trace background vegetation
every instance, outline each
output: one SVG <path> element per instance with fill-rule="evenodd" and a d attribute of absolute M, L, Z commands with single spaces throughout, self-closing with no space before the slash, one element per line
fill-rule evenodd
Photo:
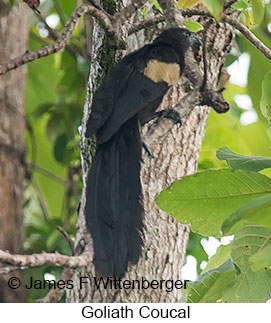
<path fill-rule="evenodd" d="M 241 35 L 237 34 L 235 45 L 228 57 L 227 66 L 229 73 L 234 65 L 247 61 L 248 73 L 244 70 L 238 71 L 245 80 L 243 84 L 237 86 L 232 78 L 227 82 L 224 94 L 231 107 L 230 113 L 223 115 L 219 115 L 212 111 L 208 120 L 205 137 L 199 161 L 198 175 L 189 177 L 175 184 L 174 188 L 181 198 L 185 192 L 201 196 L 201 204 L 192 209 L 180 199 L 173 209 L 168 207 L 168 196 L 166 190 L 158 199 L 159 206 L 178 218 L 183 223 L 193 222 L 192 231 L 187 254 L 195 256 L 200 281 L 194 284 L 185 296 L 187 301 L 218 301 L 226 295 L 233 301 L 266 301 L 271 293 L 270 261 L 266 260 L 270 254 L 270 221 L 266 210 L 270 211 L 270 166 L 270 159 L 256 160 L 233 155 L 232 151 L 241 155 L 258 156 L 270 156 L 270 143 L 267 132 L 270 114 L 261 112 L 269 101 L 268 90 L 271 84 L 270 77 L 266 77 L 265 93 L 262 89 L 262 83 L 266 74 L 271 68 L 271 62 L 260 53 Z M 60 52 L 29 64 L 25 104 L 27 124 L 26 134 L 29 166 L 29 184 L 25 194 L 24 216 L 25 234 L 26 238 L 24 248 L 27 253 L 57 250 L 62 253 L 71 254 L 70 248 L 66 240 L 55 227 L 60 226 L 66 230 L 71 237 L 75 236 L 76 213 L 80 197 L 81 187 L 80 162 L 80 135 L 79 130 L 84 102 L 87 76 L 90 62 L 89 42 L 91 30 L 91 20 L 86 15 L 77 25 L 68 47 Z M 56 34 L 61 31 L 72 11 L 78 5 L 78 1 L 44 0 L 40 8 L 46 20 L 42 22 L 34 13 L 31 17 L 29 47 L 30 51 L 55 40 Z M 240 10 L 243 22 L 270 48 L 271 44 L 271 6 L 268 0 L 263 7 L 261 0 L 248 1 L 239 0 L 232 10 Z M 230 245 L 220 247 L 203 272 L 201 263 L 209 259 L 200 242 L 203 236 L 214 236 L 219 239 L 224 235 L 236 234 L 234 240 Z M 25 271 L 26 275 L 39 279 L 58 278 L 62 269 L 50 265 Z M 249 194 L 249 200 L 242 196 L 234 202 L 220 198 L 226 184 L 229 195 L 233 195 L 236 187 L 246 195 L 245 187 L 249 186 L 255 194 Z M 203 1 L 218 19 L 221 1 Z M 45 295 L 47 291 L 29 290 L 28 299 L 32 301 Z M 212 182 L 213 191 L 204 196 L 207 191 L 197 191 L 199 182 L 204 184 L 206 188 Z M 194 6 L 198 1 L 178 1 L 180 7 Z M 263 175 L 267 186 L 259 192 L 258 181 L 262 180 Z M 218 169 L 228 167 L 226 159 L 230 169 L 238 169 L 234 173 L 230 170 L 206 171 L 208 169 Z M 222 178 L 229 178 L 233 173 L 235 179 L 230 182 L 223 182 Z M 217 159 L 215 151 L 226 146 L 231 150 L 221 150 Z M 240 245 L 238 238 L 244 236 L 249 239 Z M 229 162 L 233 160 L 241 161 L 239 166 Z M 189 217 L 181 212 L 190 209 Z M 243 183 L 245 173 L 247 177 L 247 185 Z M 157 5 L 156 1 L 150 1 L 150 6 Z M 252 288 L 253 281 L 260 283 Z M 248 163 L 253 166 L 249 169 L 245 168 Z M 206 207 L 203 215 L 202 202 Z M 210 202 L 210 193 L 215 198 Z M 254 240 L 250 237 L 257 235 Z"/>

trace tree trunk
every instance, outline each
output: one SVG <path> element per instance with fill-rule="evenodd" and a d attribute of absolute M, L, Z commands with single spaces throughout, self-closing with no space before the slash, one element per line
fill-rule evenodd
<path fill-rule="evenodd" d="M 143 158 L 141 175 L 144 199 L 145 217 L 145 228 L 144 232 L 145 240 L 144 249 L 139 263 L 135 266 L 130 266 L 129 271 L 124 278 L 130 281 L 143 278 L 149 281 L 154 280 L 171 280 L 176 281 L 181 279 L 181 269 L 184 262 L 185 251 L 189 233 L 189 226 L 178 223 L 173 217 L 158 209 L 155 203 L 156 196 L 164 189 L 174 181 L 179 180 L 182 176 L 195 173 L 197 168 L 197 162 L 202 142 L 209 109 L 201 106 L 194 109 L 189 116 L 183 120 L 182 128 L 173 125 L 170 131 L 165 136 L 161 137 L 157 134 L 156 141 L 147 144 L 155 158 L 150 159 L 143 151 Z M 95 276 L 93 265 L 86 270 L 82 269 L 77 271 L 73 278 L 76 284 L 74 289 L 68 291 L 67 302 L 177 302 L 181 296 L 181 290 L 176 288 L 171 292 L 166 291 L 165 287 L 156 289 L 149 288 L 145 289 L 97 289 L 94 285 L 93 277 Z M 195 18 L 207 27 L 204 31 L 207 52 L 206 54 L 208 81 L 216 89 L 225 57 L 231 46 L 234 34 L 231 27 L 208 18 Z M 101 27 L 95 23 L 93 35 L 93 46 L 92 61 L 87 98 L 85 108 L 83 131 L 91 107 L 92 97 L 97 83 L 96 81 L 103 67 L 102 62 L 104 62 L 103 55 L 104 51 L 103 34 Z M 182 78 L 181 83 L 169 90 L 161 105 L 160 109 L 169 108 L 175 106 L 185 94 L 192 90 L 184 86 L 185 78 Z M 129 51 L 134 50 L 151 40 L 157 32 L 157 26 L 150 30 L 141 32 L 135 36 L 129 37 Z M 77 244 L 82 238 L 86 239 L 85 219 L 83 214 L 85 197 L 85 191 L 81 199 L 82 204 L 78 220 Z M 88 166 L 88 142 L 83 138 L 82 147 L 83 180 L 85 185 Z M 79 286 L 79 277 L 88 277 L 88 285 Z M 151 125 L 145 125 L 142 130 L 142 134 L 145 134 Z M 203 66 L 203 60 L 200 56 L 198 60 L 199 68 Z"/>
<path fill-rule="evenodd" d="M 25 184 L 25 155 L 24 132 L 25 127 L 24 112 L 24 95 L 26 72 L 26 65 L 16 70 L 12 71 L 1 77 L 0 82 L 0 249 L 9 251 L 12 253 L 19 253 L 22 251 L 23 235 L 23 223 L 22 219 L 23 199 L 23 192 Z M 25 52 L 27 48 L 28 34 L 28 10 L 25 4 L 16 5 L 10 10 L 8 0 L 1 0 L 0 33 L 0 65 Z M 7 282 L 10 277 L 16 277 L 23 279 L 22 273 L 14 272 L 10 274 L 1 275 L 0 280 L 0 302 L 25 302 L 25 292 L 23 288 L 13 289 L 9 288 Z"/>

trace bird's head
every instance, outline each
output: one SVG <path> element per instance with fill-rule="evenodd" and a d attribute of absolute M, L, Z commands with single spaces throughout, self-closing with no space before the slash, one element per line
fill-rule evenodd
<path fill-rule="evenodd" d="M 197 48 L 198 49 L 202 44 L 199 38 L 192 32 L 184 28 L 171 28 L 164 31 L 156 38 L 154 42 L 162 42 L 174 48 L 179 52 L 183 54 L 189 49 L 189 47 Z"/>

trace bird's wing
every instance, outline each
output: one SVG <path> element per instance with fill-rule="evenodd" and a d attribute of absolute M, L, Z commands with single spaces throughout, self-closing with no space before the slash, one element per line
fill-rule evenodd
<path fill-rule="evenodd" d="M 93 102 L 92 111 L 87 128 L 87 135 L 96 133 L 99 143 L 105 142 L 111 138 L 125 122 L 137 114 L 144 109 L 148 109 L 155 110 L 158 106 L 169 87 L 180 78 L 180 68 L 178 63 L 173 63 L 178 60 L 174 51 L 169 48 L 153 46 L 149 45 L 122 60 L 108 75 L 100 87 L 96 94 Z M 172 62 L 167 62 L 169 56 Z"/>

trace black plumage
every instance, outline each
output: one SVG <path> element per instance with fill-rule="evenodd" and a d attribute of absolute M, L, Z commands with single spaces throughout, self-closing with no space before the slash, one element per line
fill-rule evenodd
<path fill-rule="evenodd" d="M 179 28 L 172 28 L 161 33 L 151 44 L 147 45 L 123 58 L 107 75 L 94 96 L 91 112 L 87 125 L 86 137 L 96 134 L 98 147 L 87 181 L 87 195 L 85 211 L 86 223 L 94 243 L 95 265 L 97 274 L 106 277 L 122 277 L 125 273 L 129 263 L 136 264 L 141 254 L 143 229 L 142 220 L 143 208 L 141 202 L 140 168 L 142 145 L 139 129 L 140 125 L 150 118 L 158 107 L 170 86 L 177 82 L 184 68 L 184 55 L 190 46 L 200 44 L 198 38 L 188 30 Z"/>

